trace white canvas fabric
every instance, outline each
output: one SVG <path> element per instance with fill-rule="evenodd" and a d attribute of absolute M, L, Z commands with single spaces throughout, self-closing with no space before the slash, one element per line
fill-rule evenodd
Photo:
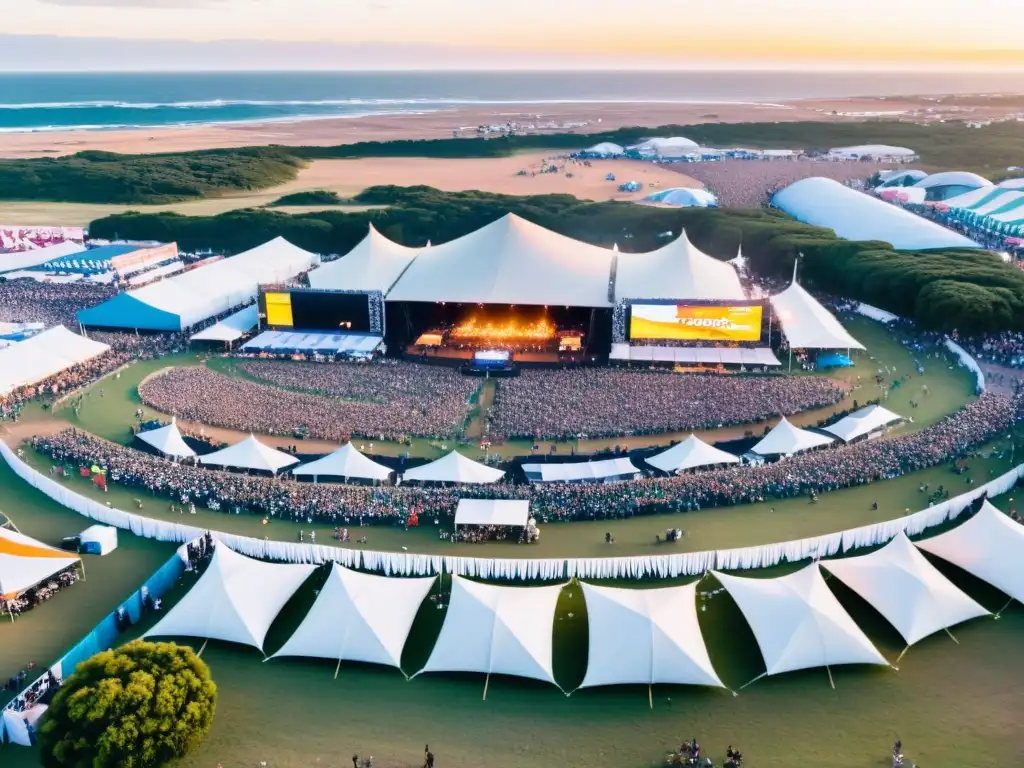
<path fill-rule="evenodd" d="M 615 282 L 615 295 L 618 301 L 629 299 L 745 301 L 746 297 L 735 268 L 730 264 L 703 253 L 693 245 L 683 230 L 678 238 L 659 249 L 645 253 L 618 253 Z"/>
<path fill-rule="evenodd" d="M 197 458 L 200 463 L 206 465 L 250 469 L 274 472 L 298 462 L 297 458 L 262 444 L 253 434 L 240 442 L 215 452 Z"/>
<path fill-rule="evenodd" d="M 501 674 L 537 679 L 556 684 L 552 669 L 552 636 L 556 604 L 563 585 L 540 587 L 511 587 L 482 584 L 453 575 L 451 599 L 446 617 L 434 649 L 421 672 L 469 672 Z"/>
<path fill-rule="evenodd" d="M 832 314 L 797 283 L 793 282 L 786 290 L 770 298 L 774 312 L 791 346 L 796 349 L 864 349 L 863 345 L 850 335 L 838 320 Z M 890 207 L 886 202 L 880 204 Z"/>
<path fill-rule="evenodd" d="M 583 151 L 587 154 L 606 157 L 616 157 L 624 155 L 625 151 L 623 147 L 617 144 L 609 142 L 601 142 Z"/>
<path fill-rule="evenodd" d="M 822 566 L 876 609 L 900 634 L 909 646 L 934 633 L 989 612 L 951 583 L 915 547 L 902 531 L 889 544 L 870 554 L 822 562 Z"/>
<path fill-rule="evenodd" d="M 624 589 L 595 586 L 584 582 L 582 586 L 587 604 L 589 639 L 588 667 L 581 688 L 605 685 L 662 683 L 724 687 L 711 663 L 701 634 L 695 602 L 697 584 L 657 589 Z"/>
<path fill-rule="evenodd" d="M 413 622 L 423 601 L 436 581 L 436 577 L 420 578 L 392 578 L 362 573 L 344 568 L 334 562 L 327 580 L 306 617 L 281 649 L 271 657 L 290 656 L 310 657 L 380 664 L 400 668 L 402 652 Z"/>
<path fill-rule="evenodd" d="M 258 305 L 254 304 L 235 313 L 190 337 L 190 341 L 208 341 L 233 342 L 252 330 L 259 324 L 259 312 Z"/>
<path fill-rule="evenodd" d="M 94 543 L 99 545 L 101 555 L 105 555 L 115 550 L 118 546 L 118 537 L 117 528 L 106 525 L 93 525 L 84 530 L 79 536 L 81 544 Z"/>
<path fill-rule="evenodd" d="M 890 243 L 896 250 L 924 250 L 946 248 L 982 248 L 978 243 L 938 224 L 867 194 L 857 191 L 834 180 L 821 177 L 811 177 L 796 182 L 775 193 L 772 204 L 801 222 L 831 229 L 841 238 L 860 241 L 878 240 Z M 923 187 L 926 178 L 915 186 Z"/>
<path fill-rule="evenodd" d="M 477 484 L 495 483 L 505 475 L 504 471 L 490 467 L 467 458 L 457 451 L 453 450 L 441 458 L 422 466 L 404 471 L 403 480 L 410 480 Z"/>
<path fill-rule="evenodd" d="M 327 456 L 296 468 L 291 473 L 297 476 L 327 476 L 379 480 L 386 480 L 390 475 L 392 470 L 364 456 L 352 443 L 348 442 Z"/>
<path fill-rule="evenodd" d="M 14 597 L 59 572 L 77 563 L 80 559 L 77 555 L 51 547 L 16 531 L 0 527 L 0 597 Z"/>
<path fill-rule="evenodd" d="M 860 158 L 869 157 L 877 159 L 889 159 L 893 158 L 908 159 L 917 155 L 915 151 L 909 148 L 887 145 L 872 144 L 874 145 L 861 145 L 831 148 L 828 154 L 840 156 Z"/>
<path fill-rule="evenodd" d="M 79 254 L 85 257 L 85 249 L 83 245 L 70 241 L 64 241 L 46 247 L 13 253 L 6 253 L 0 254 L 0 273 L 8 273 L 18 270 L 29 269 L 43 265 L 50 261 L 74 254 Z"/>
<path fill-rule="evenodd" d="M 234 552 L 222 543 L 218 543 L 207 569 L 191 589 L 145 636 L 150 637 L 197 637 L 237 643 L 262 649 L 266 634 L 279 612 L 314 570 L 315 565 L 265 563 Z"/>
<path fill-rule="evenodd" d="M 348 253 L 311 271 L 308 276 L 310 288 L 328 290 L 377 291 L 387 293 L 405 270 L 423 249 L 407 247 L 394 242 L 381 234 L 370 223 L 368 234 Z"/>
<path fill-rule="evenodd" d="M 796 427 L 783 417 L 777 425 L 750 450 L 763 456 L 776 455 L 787 455 L 797 453 L 832 443 L 833 438 Z"/>
<path fill-rule="evenodd" d="M 889 665 L 845 611 L 827 586 L 817 564 L 814 563 L 794 573 L 773 579 L 744 578 L 713 572 L 715 576 L 737 604 L 751 628 L 765 662 L 767 676 L 808 668 L 849 664 L 866 664 Z"/>
<path fill-rule="evenodd" d="M 0 396 L 21 387 L 34 384 L 74 366 L 101 355 L 111 348 L 107 345 L 81 336 L 68 330 L 63 326 L 58 325 L 18 343 L 0 349 Z"/>
<path fill-rule="evenodd" d="M 960 186 L 980 188 L 994 186 L 990 181 L 973 172 L 961 171 L 946 171 L 932 174 L 919 181 L 914 185 L 925 189 L 943 186 Z"/>
<path fill-rule="evenodd" d="M 978 204 L 986 200 L 994 194 L 999 193 L 999 189 L 989 186 L 974 189 L 943 201 L 943 204 L 947 206 L 951 209 L 969 208 Z"/>
<path fill-rule="evenodd" d="M 879 405 L 871 405 L 855 411 L 834 424 L 823 428 L 823 430 L 846 442 L 868 435 L 885 427 L 903 420 L 901 416 Z"/>
<path fill-rule="evenodd" d="M 640 474 L 640 470 L 626 456 L 612 459 L 582 462 L 560 463 L 530 463 L 522 465 L 523 470 L 530 476 L 539 474 L 541 482 L 567 482 L 598 481 L 616 478 L 630 478 Z"/>
<path fill-rule="evenodd" d="M 456 508 L 455 525 L 483 525 L 526 526 L 529 519 L 529 501 L 523 500 L 464 499 L 460 499 Z"/>
<path fill-rule="evenodd" d="M 957 527 L 940 535 L 919 541 L 917 547 L 953 564 L 1002 591 L 1019 602 L 1024 603 L 1024 527 L 986 501 L 976 515 Z"/>
<path fill-rule="evenodd" d="M 710 445 L 691 434 L 684 440 L 668 449 L 649 458 L 645 461 L 656 468 L 669 473 L 713 465 L 738 463 L 740 459 L 736 456 L 716 448 Z"/>
<path fill-rule="evenodd" d="M 512 304 L 542 306 L 611 307 L 609 288 L 613 251 L 578 241 L 553 232 L 509 213 L 497 221 L 455 240 L 423 250 L 399 278 L 387 296 L 388 301 Z"/>
<path fill-rule="evenodd" d="M 176 425 L 176 419 L 172 418 L 171 423 L 156 429 L 138 433 L 137 437 L 163 454 L 176 458 L 187 458 L 197 455 L 184 441 Z"/>

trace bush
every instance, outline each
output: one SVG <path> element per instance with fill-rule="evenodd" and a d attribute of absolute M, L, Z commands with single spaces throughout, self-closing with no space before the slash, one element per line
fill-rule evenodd
<path fill-rule="evenodd" d="M 334 205 L 340 205 L 342 201 L 337 192 L 324 190 L 314 190 L 289 194 L 283 196 L 270 204 L 271 207 L 286 206 Z"/>
<path fill-rule="evenodd" d="M 215 712 L 217 691 L 208 667 L 190 648 L 170 643 L 135 641 L 115 650 L 104 651 L 83 662 L 57 692 L 40 731 L 43 763 L 47 766 L 94 766 L 136 768 L 157 768 L 182 757 L 197 746 L 210 728 Z"/>

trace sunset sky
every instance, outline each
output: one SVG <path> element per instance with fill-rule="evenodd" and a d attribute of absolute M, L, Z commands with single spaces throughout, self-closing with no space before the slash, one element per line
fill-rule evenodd
<path fill-rule="evenodd" d="M 184 41 L 244 40 L 330 43 L 335 45 L 380 44 L 388 51 L 396 45 L 419 49 L 411 61 L 424 66 L 447 59 L 437 51 L 486 50 L 491 60 L 498 53 L 513 63 L 521 55 L 532 66 L 575 64 L 582 66 L 742 66 L 757 62 L 772 66 L 861 65 L 1024 67 L 1024 0 L 655 0 L 513 0 L 504 3 L 491 0 L 14 0 L 18 11 L 4 15 L 4 34 Z M 387 68 L 388 62 L 370 56 L 366 68 Z"/>

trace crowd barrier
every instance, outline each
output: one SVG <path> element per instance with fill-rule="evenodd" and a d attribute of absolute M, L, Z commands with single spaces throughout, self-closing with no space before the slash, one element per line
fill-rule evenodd
<path fill-rule="evenodd" d="M 118 627 L 115 610 L 102 619 L 98 624 L 40 676 L 24 689 L 4 707 L 0 721 L 0 743 L 5 741 L 22 746 L 31 746 L 34 740 L 31 725 L 45 710 L 44 706 L 34 707 L 27 712 L 21 711 L 15 706 L 21 696 L 38 684 L 45 687 L 45 683 L 50 673 L 59 681 L 73 674 L 79 664 L 96 654 L 114 646 L 118 637 L 123 632 Z M 184 572 L 185 560 L 184 553 L 180 551 L 169 559 L 137 590 L 118 607 L 124 607 L 133 625 L 137 623 L 143 615 L 143 588 L 154 599 L 163 597 L 174 585 Z"/>
<path fill-rule="evenodd" d="M 897 315 L 882 309 L 860 302 L 855 309 L 855 312 L 870 319 L 886 324 L 892 323 L 900 318 Z"/>
<path fill-rule="evenodd" d="M 976 381 L 976 389 L 979 393 L 984 392 L 986 388 L 984 373 L 974 358 L 959 345 L 947 337 L 945 341 L 945 346 L 953 355 L 957 357 L 961 365 L 969 369 L 974 374 Z"/>
<path fill-rule="evenodd" d="M 563 580 L 568 578 L 611 579 L 669 578 L 699 575 L 710 569 L 729 570 L 766 568 L 789 562 L 825 557 L 886 543 L 902 531 L 913 538 L 929 528 L 954 520 L 982 496 L 994 497 L 1010 491 L 1024 473 L 1024 463 L 981 486 L 916 513 L 896 519 L 829 534 L 786 542 L 731 549 L 659 555 L 589 558 L 484 558 L 374 551 L 294 542 L 272 541 L 214 531 L 210 534 L 236 552 L 255 558 L 285 562 L 320 564 L 333 561 L 347 567 L 400 576 L 424 576 L 445 573 L 489 579 L 522 580 Z M 145 517 L 115 509 L 81 495 L 30 467 L 8 446 L 0 440 L 0 454 L 17 475 L 55 501 L 91 519 L 129 531 L 139 536 L 178 543 L 190 542 L 205 533 L 204 529 Z"/>

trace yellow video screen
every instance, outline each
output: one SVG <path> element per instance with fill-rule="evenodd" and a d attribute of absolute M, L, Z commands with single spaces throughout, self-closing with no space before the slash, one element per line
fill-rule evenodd
<path fill-rule="evenodd" d="M 692 341 L 713 341 L 724 342 L 757 341 L 761 339 L 762 305 L 740 306 L 723 306 L 672 304 L 632 304 L 629 331 L 630 339 Z"/>
<path fill-rule="evenodd" d="M 266 312 L 268 325 L 274 327 L 293 327 L 293 316 L 290 293 L 268 292 L 265 296 Z"/>

